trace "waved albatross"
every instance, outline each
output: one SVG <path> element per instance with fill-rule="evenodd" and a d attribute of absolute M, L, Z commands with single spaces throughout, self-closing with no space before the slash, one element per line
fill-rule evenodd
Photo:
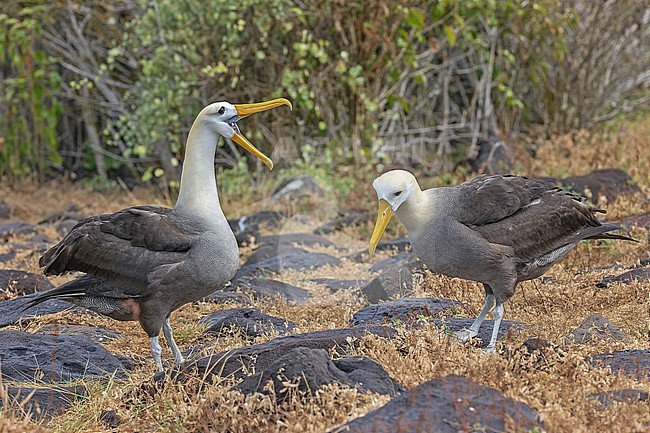
<path fill-rule="evenodd" d="M 219 289 L 234 276 L 238 263 L 238 248 L 236 239 L 220 207 L 215 176 L 214 164 L 216 147 L 219 136 L 228 137 L 260 159 L 272 170 L 273 162 L 252 145 L 240 132 L 236 122 L 252 114 L 284 105 L 292 107 L 288 100 L 280 98 L 261 103 L 234 105 L 227 102 L 212 103 L 201 110 L 194 122 L 188 136 L 178 199 L 173 209 L 156 206 L 135 206 L 114 213 L 90 217 L 76 225 L 60 242 L 44 253 L 39 262 L 46 275 L 58 275 L 72 271 L 79 271 L 84 273 L 71 281 L 38 296 L 31 302 L 30 306 L 54 298 L 59 298 L 122 321 L 138 321 L 151 339 L 151 351 L 155 363 L 162 371 L 161 350 L 158 338 L 161 329 L 178 363 L 183 363 L 184 359 L 173 338 L 169 320 L 170 313 L 185 304 L 199 300 Z"/>
<path fill-rule="evenodd" d="M 635 240 L 625 236 L 607 233 L 622 227 L 600 222 L 595 214 L 603 211 L 583 203 L 582 198 L 549 184 L 511 175 L 480 176 L 470 181 L 454 187 L 434 188 L 422 191 L 415 177 L 407 171 L 395 170 L 383 174 L 372 183 L 380 201 L 377 220 L 368 251 L 372 255 L 391 217 L 394 213 L 407 229 L 413 250 L 432 272 L 483 283 L 485 294 L 485 303 L 480 313 L 468 330 L 458 333 L 462 341 L 477 335 L 480 326 L 489 310 L 493 308 L 494 324 L 487 352 L 493 353 L 503 313 L 503 304 L 513 295 L 518 282 L 539 277 L 563 257 L 580 241 L 586 239 L 610 239 Z"/>

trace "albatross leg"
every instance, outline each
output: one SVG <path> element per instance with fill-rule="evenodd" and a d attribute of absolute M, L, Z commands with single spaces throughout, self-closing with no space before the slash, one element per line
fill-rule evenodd
<path fill-rule="evenodd" d="M 458 340 L 462 342 L 474 337 L 478 334 L 479 329 L 487 314 L 494 305 L 495 303 L 495 296 L 492 294 L 486 294 L 484 306 L 479 314 L 468 330 L 461 331 L 456 333 Z"/>
<path fill-rule="evenodd" d="M 485 351 L 490 354 L 495 354 L 495 346 L 500 326 L 503 316 L 503 304 L 497 303 L 493 311 L 494 323 L 493 327 L 492 334 L 489 344 L 486 348 Z"/>
<path fill-rule="evenodd" d="M 173 336 L 172 329 L 169 322 L 169 317 L 167 317 L 164 323 L 162 328 L 164 336 L 168 343 L 171 348 L 177 363 L 177 364 L 181 364 L 185 361 L 181 352 L 175 342 Z"/>
<path fill-rule="evenodd" d="M 159 368 L 160 372 L 164 371 L 163 368 L 161 359 L 162 349 L 158 341 L 158 336 L 155 336 L 151 338 L 151 350 L 153 359 L 155 363 Z"/>

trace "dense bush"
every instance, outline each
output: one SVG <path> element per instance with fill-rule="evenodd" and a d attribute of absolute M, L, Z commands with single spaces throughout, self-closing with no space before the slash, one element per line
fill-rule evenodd
<path fill-rule="evenodd" d="M 371 4 L 365 1 L 221 0 L 94 0 L 49 3 L 32 9 L 9 1 L 0 5 L 0 91 L 0 160 L 3 174 L 22 175 L 36 170 L 42 176 L 47 165 L 107 176 L 114 170 L 135 169 L 145 180 L 164 175 L 171 181 L 177 178 L 183 143 L 196 112 L 208 102 L 223 99 L 241 103 L 286 95 L 294 102 L 295 112 L 290 116 L 269 115 L 241 123 L 249 137 L 278 161 L 310 161 L 316 155 L 327 155 L 329 162 L 385 160 L 424 165 L 439 170 L 452 168 L 455 161 L 475 152 L 479 140 L 504 137 L 537 124 L 562 131 L 583 127 L 644 105 L 642 88 L 650 83 L 649 8 L 645 2 L 626 0 L 593 3 L 580 0 L 498 1 L 494 0 L 386 1 Z M 235 167 L 238 149 L 225 142 L 217 159 L 226 166 Z M 642 95 L 634 102 L 629 95 Z"/>

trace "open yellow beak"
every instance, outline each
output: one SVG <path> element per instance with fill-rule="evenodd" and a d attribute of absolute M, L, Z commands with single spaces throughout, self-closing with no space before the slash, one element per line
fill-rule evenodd
<path fill-rule="evenodd" d="M 390 204 L 384 199 L 380 199 L 379 204 L 377 220 L 375 226 L 370 242 L 368 251 L 370 255 L 373 255 L 381 237 L 394 213 Z"/>
<path fill-rule="evenodd" d="M 286 104 L 292 111 L 292 106 L 291 102 L 284 98 L 278 98 L 269 101 L 257 103 L 245 104 L 236 104 L 233 106 L 237 109 L 237 114 L 240 118 L 244 118 L 256 113 L 272 109 Z M 263 162 L 271 171 L 274 165 L 271 159 L 269 158 L 260 151 L 239 132 L 236 131 L 232 138 L 233 141 L 263 161 Z"/>

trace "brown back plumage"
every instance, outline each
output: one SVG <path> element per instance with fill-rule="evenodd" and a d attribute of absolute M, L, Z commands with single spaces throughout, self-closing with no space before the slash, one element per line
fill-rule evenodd
<path fill-rule="evenodd" d="M 517 176 L 498 176 L 481 176 L 458 187 L 458 192 L 466 206 L 459 207 L 457 216 L 460 221 L 471 226 L 491 243 L 509 246 L 513 248 L 518 261 L 525 262 L 545 255 L 567 244 L 602 234 L 608 231 L 621 229 L 617 226 L 609 225 L 603 226 L 595 214 L 606 212 L 583 203 L 584 199 L 569 192 L 556 187 L 546 182 L 540 182 Z"/>

